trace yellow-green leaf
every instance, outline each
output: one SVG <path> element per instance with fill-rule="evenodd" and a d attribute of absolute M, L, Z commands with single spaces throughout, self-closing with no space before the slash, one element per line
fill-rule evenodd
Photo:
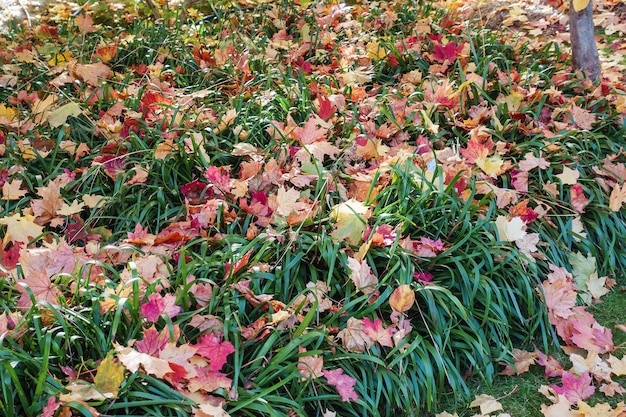
<path fill-rule="evenodd" d="M 112 355 L 110 353 L 100 364 L 97 369 L 96 375 L 94 379 L 94 385 L 101 393 L 108 397 L 116 398 L 119 390 L 119 388 L 124 379 L 124 373 L 125 369 L 124 366 L 115 362 Z"/>
<path fill-rule="evenodd" d="M 51 112 L 48 120 L 51 127 L 58 127 L 66 123 L 68 117 L 71 116 L 75 117 L 81 115 L 82 111 L 79 105 L 75 102 L 71 102 L 66 104 Z"/>
<path fill-rule="evenodd" d="M 572 0 L 572 5 L 575 11 L 575 12 L 579 12 L 583 10 L 587 7 L 590 2 L 590 0 Z"/>

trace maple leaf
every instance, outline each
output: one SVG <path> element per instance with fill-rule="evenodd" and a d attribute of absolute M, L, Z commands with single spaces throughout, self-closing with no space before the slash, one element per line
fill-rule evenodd
<path fill-rule="evenodd" d="M 82 110 L 78 104 L 74 102 L 71 102 L 60 107 L 49 113 L 48 117 L 48 122 L 50 126 L 54 128 L 61 126 L 66 123 L 68 117 L 76 117 L 82 115 Z"/>
<path fill-rule="evenodd" d="M 116 362 L 111 354 L 108 354 L 106 358 L 98 365 L 94 379 L 94 387 L 107 398 L 117 398 L 118 392 L 121 384 L 124 380 L 124 367 Z"/>
<path fill-rule="evenodd" d="M 475 159 L 475 164 L 486 174 L 493 178 L 497 178 L 497 175 L 501 173 L 501 170 L 504 163 L 499 154 L 495 154 L 495 155 L 483 157 L 482 156 Z"/>
<path fill-rule="evenodd" d="M 367 220 L 370 216 L 370 211 L 368 206 L 354 199 L 351 199 L 345 202 L 335 205 L 331 210 L 330 215 L 335 221 L 335 229 L 330 235 L 339 239 L 345 239 L 352 244 L 356 244 L 361 241 L 363 233 L 367 225 Z"/>
<path fill-rule="evenodd" d="M 63 403 L 63 402 L 57 400 L 56 396 L 52 396 L 50 397 L 49 397 L 47 402 L 45 406 L 43 407 L 41 416 L 39 417 L 54 417 L 54 416 Z"/>
<path fill-rule="evenodd" d="M 582 188 L 579 184 L 573 184 L 570 190 L 570 202 L 575 209 L 579 213 L 583 213 L 585 208 L 589 202 L 589 201 L 586 197 Z"/>
<path fill-rule="evenodd" d="M 550 355 L 547 355 L 540 351 L 536 349 L 537 357 L 537 364 L 544 366 L 545 370 L 546 377 L 556 377 L 561 376 L 564 371 L 563 366 L 555 358 Z"/>
<path fill-rule="evenodd" d="M 9 182 L 5 182 L 2 186 L 2 200 L 7 201 L 19 200 L 29 191 L 21 189 L 22 184 L 22 180 L 18 179 L 14 179 Z"/>
<path fill-rule="evenodd" d="M 54 213 L 58 216 L 71 216 L 80 213 L 85 205 L 85 204 L 78 201 L 79 200 L 74 200 L 71 205 L 66 204 L 68 203 L 63 202 L 62 206 Z"/>
<path fill-rule="evenodd" d="M 300 192 L 295 189 L 291 188 L 287 190 L 281 185 L 277 191 L 276 200 L 278 204 L 276 211 L 277 214 L 283 216 L 287 216 L 293 212 L 298 212 L 302 205 L 297 202 L 300 197 Z"/>
<path fill-rule="evenodd" d="M 550 163 L 541 156 L 537 157 L 536 158 L 532 152 L 529 152 L 524 155 L 526 159 L 519 161 L 518 166 L 520 170 L 527 172 L 537 167 L 542 170 L 544 170 L 550 167 Z"/>
<path fill-rule="evenodd" d="M 392 337 L 393 333 L 393 329 L 388 327 L 389 328 L 384 328 L 381 319 L 376 318 L 373 322 L 367 318 L 362 319 L 363 326 L 363 330 L 370 338 L 373 342 L 377 342 L 382 346 L 389 347 L 393 347 Z"/>
<path fill-rule="evenodd" d="M 572 310 L 576 304 L 577 294 L 577 289 L 568 276 L 566 271 L 553 265 L 550 265 L 555 273 L 549 275 L 548 279 L 542 283 L 542 293 L 551 317 L 551 322 L 554 322 L 556 318 L 566 319 L 575 313 Z"/>
<path fill-rule="evenodd" d="M 303 128 L 297 127 L 292 131 L 291 136 L 302 144 L 307 145 L 320 141 L 326 138 L 326 136 L 329 128 L 322 126 L 326 124 L 320 119 L 312 115 L 305 124 Z"/>
<path fill-rule="evenodd" d="M 597 271 L 589 276 L 585 283 L 586 288 L 593 299 L 598 299 L 610 292 L 609 288 L 607 288 L 607 277 L 598 277 Z"/>
<path fill-rule="evenodd" d="M 587 399 L 595 393 L 595 388 L 592 384 L 592 378 L 589 372 L 585 372 L 578 377 L 569 372 L 565 371 L 562 375 L 562 386 L 553 385 L 549 386 L 558 394 L 564 396 L 570 404 L 576 404 L 578 401 Z"/>
<path fill-rule="evenodd" d="M 150 322 L 156 322 L 161 315 L 164 314 L 171 318 L 175 317 L 181 310 L 181 307 L 175 305 L 176 297 L 169 293 L 163 297 L 158 293 L 154 293 L 149 296 L 149 301 L 140 306 L 143 316 Z"/>
<path fill-rule="evenodd" d="M 63 206 L 64 202 L 61 197 L 59 184 L 53 181 L 44 187 L 37 187 L 37 193 L 42 199 L 31 200 L 31 205 L 32 211 L 36 218 L 37 223 L 43 225 L 49 223 L 54 227 L 58 226 L 63 223 L 63 219 L 59 218 L 56 213 Z"/>
<path fill-rule="evenodd" d="M 355 352 L 362 353 L 372 345 L 372 341 L 365 331 L 363 322 L 351 316 L 348 320 L 346 328 L 340 331 L 337 336 L 342 341 L 344 348 L 350 352 Z"/>
<path fill-rule="evenodd" d="M 196 369 L 197 375 L 189 380 L 188 389 L 193 392 L 200 390 L 207 392 L 212 392 L 220 388 L 229 389 L 232 384 L 232 379 L 228 377 L 223 373 L 218 371 L 213 370 L 208 367 L 199 367 Z"/>
<path fill-rule="evenodd" d="M 620 211 L 622 206 L 626 203 L 626 182 L 622 184 L 621 189 L 619 183 L 616 184 L 611 192 L 609 199 L 609 207 L 612 211 L 616 212 Z"/>
<path fill-rule="evenodd" d="M 316 379 L 322 376 L 323 361 L 323 357 L 318 355 L 313 355 L 303 356 L 306 352 L 305 348 L 300 347 L 299 351 L 301 356 L 299 356 L 298 363 L 297 367 L 298 371 L 302 377 L 301 380 L 304 381 L 308 379 Z"/>
<path fill-rule="evenodd" d="M 618 358 L 610 354 L 607 360 L 607 361 L 610 365 L 612 373 L 617 376 L 622 376 L 626 375 L 626 356 L 622 357 L 622 359 L 618 359 Z"/>
<path fill-rule="evenodd" d="M 611 381 L 611 369 L 607 363 L 600 357 L 596 351 L 589 351 L 586 358 L 584 358 L 580 355 L 575 353 L 570 354 L 570 360 L 572 363 L 572 367 L 570 371 L 575 375 L 581 375 L 585 372 L 589 372 L 594 377 L 598 380 L 603 380 L 609 382 Z"/>
<path fill-rule="evenodd" d="M 580 172 L 576 169 L 572 169 L 566 166 L 563 167 L 563 172 L 555 176 L 560 179 L 561 183 L 565 185 L 573 185 L 577 184 L 577 181 L 580 175 Z"/>
<path fill-rule="evenodd" d="M 304 145 L 302 149 L 295 154 L 295 159 L 303 163 L 310 161 L 310 156 L 312 156 L 318 161 L 324 161 L 326 156 L 333 157 L 340 153 L 340 149 L 326 140 L 322 140 L 311 144 Z"/>
<path fill-rule="evenodd" d="M 196 348 L 188 344 L 185 344 L 178 346 L 174 343 L 169 342 L 158 353 L 159 358 L 167 361 L 174 372 L 166 374 L 167 379 L 175 384 L 179 383 L 181 380 L 186 379 L 188 380 L 197 376 L 197 367 L 190 362 L 196 352 Z"/>
<path fill-rule="evenodd" d="M 564 395 L 558 395 L 558 400 L 554 404 L 547 406 L 549 405 L 541 404 L 541 413 L 546 417 L 580 417 L 580 413 L 570 410 L 571 405 Z"/>
<path fill-rule="evenodd" d="M 357 290 L 361 290 L 364 294 L 370 294 L 374 292 L 378 283 L 378 278 L 373 273 L 370 267 L 365 259 L 359 260 L 348 256 L 348 267 L 351 271 L 349 277 L 353 282 Z"/>
<path fill-rule="evenodd" d="M 68 69 L 73 76 L 84 81 L 88 84 L 95 87 L 99 86 L 100 80 L 98 79 L 106 79 L 110 77 L 112 73 L 111 69 L 105 64 L 101 62 L 89 64 L 80 64 L 73 60 L 67 64 Z"/>
<path fill-rule="evenodd" d="M 592 113 L 587 110 L 577 106 L 572 103 L 571 106 L 568 106 L 570 114 L 573 120 L 573 123 L 579 128 L 583 130 L 592 130 L 592 125 L 596 120 L 596 116 Z"/>
<path fill-rule="evenodd" d="M 539 357 L 536 351 L 530 352 L 514 348 L 512 354 L 514 365 L 506 364 L 505 369 L 500 372 L 500 374 L 509 376 L 518 375 L 522 373 L 528 372 L 531 365 L 535 364 L 535 360 Z"/>
<path fill-rule="evenodd" d="M 142 339 L 134 344 L 138 352 L 147 354 L 153 356 L 158 356 L 159 352 L 170 342 L 170 334 L 165 331 L 158 331 L 153 323 L 150 328 L 144 329 Z"/>
<path fill-rule="evenodd" d="M 93 25 L 93 17 L 89 14 L 84 14 L 82 13 L 75 17 L 75 22 L 81 33 L 89 33 L 94 32 L 97 30 Z"/>
<path fill-rule="evenodd" d="M 584 401 L 580 401 L 578 404 L 578 412 L 585 417 L 619 417 L 624 415 L 624 402 L 617 404 L 616 409 L 613 409 L 609 403 L 599 403 L 592 407 Z"/>
<path fill-rule="evenodd" d="M 52 281 L 50 277 L 45 272 L 35 270 L 28 273 L 24 279 L 18 280 L 18 284 L 15 288 L 22 294 L 18 302 L 18 306 L 23 310 L 25 310 L 32 306 L 32 300 L 29 293 L 32 293 L 35 302 L 44 301 L 54 305 L 58 305 L 58 298 L 60 293 L 56 285 Z"/>
<path fill-rule="evenodd" d="M 613 351 L 614 348 L 612 334 L 611 330 L 597 323 L 591 316 L 592 321 L 590 322 L 586 320 L 572 320 L 571 323 L 574 332 L 571 338 L 572 342 L 579 347 L 589 351 L 595 351 L 599 353 L 605 353 Z"/>
<path fill-rule="evenodd" d="M 209 369 L 213 371 L 220 371 L 225 363 L 227 362 L 227 356 L 235 351 L 234 347 L 229 341 L 222 341 L 217 337 L 213 333 L 201 336 L 199 344 L 192 345 L 198 349 L 196 353 L 210 360 L 209 365 Z"/>
<path fill-rule="evenodd" d="M 329 384 L 335 386 L 340 395 L 341 399 L 345 402 L 354 401 L 358 401 L 358 396 L 353 388 L 356 383 L 356 379 L 344 374 L 343 369 L 339 368 L 334 370 L 323 370 L 322 372 L 324 376 Z"/>
<path fill-rule="evenodd" d="M 43 233 L 43 227 L 34 222 L 35 216 L 29 215 L 21 216 L 18 212 L 10 217 L 0 218 L 0 224 L 6 225 L 7 227 L 4 238 L 4 242 L 11 241 L 15 243 L 21 242 L 25 244 Z"/>
<path fill-rule="evenodd" d="M 622 394 L 626 393 L 626 389 L 625 389 L 618 383 L 613 381 L 608 384 L 602 384 L 598 390 L 607 396 L 612 397 L 618 394 L 622 395 Z"/>
<path fill-rule="evenodd" d="M 495 223 L 498 232 L 498 236 L 499 240 L 507 242 L 512 242 L 525 237 L 526 235 L 526 225 L 524 221 L 519 217 L 514 217 L 510 219 L 505 216 L 499 215 L 496 220 Z"/>
<path fill-rule="evenodd" d="M 470 403 L 469 407 L 471 408 L 476 407 L 480 407 L 481 414 L 486 415 L 491 413 L 495 411 L 502 410 L 503 408 L 500 402 L 497 401 L 492 395 L 483 394 L 474 397 L 476 398 Z"/>
<path fill-rule="evenodd" d="M 119 344 L 114 342 L 113 345 L 118 354 L 118 358 L 123 365 L 132 373 L 136 372 L 142 367 L 147 374 L 155 375 L 158 378 L 162 378 L 167 374 L 173 371 L 168 361 L 143 353 L 138 352 L 130 347 L 124 347 Z"/>

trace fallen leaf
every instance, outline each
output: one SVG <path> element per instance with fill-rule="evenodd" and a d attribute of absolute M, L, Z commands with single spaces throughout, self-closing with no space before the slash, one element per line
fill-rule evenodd
<path fill-rule="evenodd" d="M 572 4 L 575 11 L 575 12 L 579 12 L 583 10 L 587 7 L 591 0 L 572 0 Z"/>
<path fill-rule="evenodd" d="M 348 375 L 344 374 L 342 368 L 332 370 L 323 370 L 322 372 L 324 376 L 327 380 L 328 384 L 335 386 L 340 395 L 342 401 L 347 402 L 351 400 L 356 402 L 359 398 L 353 388 L 356 383 L 356 380 Z"/>
<path fill-rule="evenodd" d="M 398 312 L 403 312 L 408 310 L 412 307 L 415 302 L 415 293 L 411 286 L 407 284 L 403 284 L 398 287 L 394 290 L 390 296 L 389 301 L 390 305 L 392 309 Z"/>
<path fill-rule="evenodd" d="M 5 182 L 2 187 L 2 201 L 12 201 L 21 199 L 29 191 L 25 189 L 21 189 L 22 184 L 22 180 L 18 179 L 13 179 L 13 180 Z"/>
<path fill-rule="evenodd" d="M 124 347 L 114 342 L 113 345 L 118 353 L 118 358 L 120 361 L 130 372 L 135 373 L 142 367 L 147 374 L 156 376 L 158 378 L 162 378 L 167 374 L 173 371 L 168 361 L 143 353 L 138 352 L 130 347 Z"/>
<path fill-rule="evenodd" d="M 31 240 L 39 236 L 43 233 L 43 227 L 34 222 L 35 217 L 31 215 L 22 216 L 17 213 L 9 217 L 0 218 L 0 224 L 6 225 L 7 227 L 4 238 L 5 243 L 9 241 L 27 243 Z"/>
<path fill-rule="evenodd" d="M 389 347 L 393 347 L 392 337 L 393 333 L 393 329 L 389 327 L 385 328 L 381 320 L 376 318 L 373 322 L 367 318 L 364 318 L 362 321 L 364 327 L 364 331 L 370 338 L 374 342 L 376 342 L 382 346 Z"/>
<path fill-rule="evenodd" d="M 622 184 L 621 189 L 619 183 L 615 184 L 615 185 L 610 195 L 609 200 L 609 207 L 612 211 L 616 212 L 620 211 L 623 204 L 626 203 L 626 182 Z"/>
<path fill-rule="evenodd" d="M 343 346 L 347 351 L 361 353 L 372 346 L 372 341 L 368 335 L 364 332 L 364 325 L 362 321 L 353 317 L 349 318 L 345 329 L 341 330 L 338 334 L 337 337 L 342 340 Z"/>
<path fill-rule="evenodd" d="M 518 375 L 522 373 L 528 372 L 531 365 L 535 364 L 535 362 L 538 357 L 537 351 L 530 352 L 522 350 L 515 348 L 512 352 L 512 356 L 514 363 L 514 367 L 507 363 L 504 370 L 500 372 L 500 374 L 509 376 Z"/>
<path fill-rule="evenodd" d="M 555 176 L 560 179 L 561 183 L 565 185 L 572 185 L 577 184 L 577 181 L 580 175 L 580 172 L 576 169 L 572 169 L 566 166 L 563 167 L 563 172 Z"/>
<path fill-rule="evenodd" d="M 98 391 L 108 398 L 117 398 L 120 386 L 124 379 L 124 367 L 114 361 L 113 355 L 109 354 L 98 366 L 96 371 L 96 375 L 94 378 L 94 384 Z"/>
<path fill-rule="evenodd" d="M 66 123 L 68 117 L 76 117 L 82 114 L 82 110 L 79 105 L 75 102 L 71 102 L 64 105 L 49 113 L 48 118 L 48 122 L 52 128 L 58 127 Z"/>
<path fill-rule="evenodd" d="M 374 292 L 378 283 L 378 278 L 373 273 L 368 264 L 366 259 L 358 260 L 348 256 L 348 267 L 350 271 L 349 277 L 355 285 L 356 289 L 361 291 L 366 294 L 370 294 Z"/>
<path fill-rule="evenodd" d="M 506 216 L 499 215 L 496 220 L 495 223 L 498 232 L 498 236 L 499 240 L 507 242 L 512 242 L 525 237 L 526 235 L 526 225 L 524 221 L 519 217 L 514 217 L 509 220 Z"/>
<path fill-rule="evenodd" d="M 570 404 L 577 404 L 579 400 L 585 400 L 595 393 L 595 388 L 592 383 L 592 378 L 590 372 L 585 372 L 578 377 L 567 371 L 562 374 L 562 386 L 553 385 L 549 386 L 558 394 L 564 396 Z"/>
<path fill-rule="evenodd" d="M 354 199 L 351 199 L 345 202 L 335 205 L 330 212 L 330 217 L 335 220 L 335 230 L 332 231 L 331 236 L 340 239 L 345 239 L 351 244 L 356 245 L 362 240 L 362 236 L 367 226 L 367 220 L 370 215 L 368 206 Z"/>
<path fill-rule="evenodd" d="M 503 410 L 501 403 L 496 400 L 493 396 L 485 394 L 481 394 L 474 399 L 469 406 L 471 408 L 480 407 L 481 414 L 486 415 L 499 410 Z"/>

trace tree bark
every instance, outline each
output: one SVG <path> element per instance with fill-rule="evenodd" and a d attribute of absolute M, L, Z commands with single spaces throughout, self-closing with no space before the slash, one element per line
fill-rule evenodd
<path fill-rule="evenodd" d="M 595 81 L 600 77 L 601 68 L 598 51 L 595 40 L 593 17 L 593 1 L 589 1 L 589 5 L 579 12 L 574 11 L 573 0 L 570 0 L 570 31 L 574 69 L 582 69 L 590 80 Z"/>

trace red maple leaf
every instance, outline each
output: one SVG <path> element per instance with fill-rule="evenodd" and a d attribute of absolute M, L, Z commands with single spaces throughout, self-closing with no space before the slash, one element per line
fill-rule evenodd
<path fill-rule="evenodd" d="M 168 331 L 164 331 L 158 332 L 154 324 L 149 328 L 144 330 L 143 334 L 144 336 L 141 341 L 136 342 L 135 346 L 138 352 L 147 354 L 153 356 L 157 356 L 158 353 L 164 348 L 166 344 L 170 342 L 170 335 Z"/>
<path fill-rule="evenodd" d="M 333 105 L 330 100 L 324 96 L 320 94 L 318 97 L 319 106 L 318 110 L 318 114 L 323 120 L 327 120 L 334 114 L 335 110 Z"/>
<path fill-rule="evenodd" d="M 342 401 L 347 402 L 351 400 L 357 402 L 358 400 L 358 396 L 354 390 L 354 385 L 356 384 L 356 380 L 348 375 L 344 374 L 342 368 L 332 370 L 323 370 L 322 372 L 324 376 L 327 380 L 329 384 L 335 386 L 337 390 L 341 397 Z"/>
<path fill-rule="evenodd" d="M 227 362 L 227 356 L 235 351 L 234 347 L 229 341 L 221 341 L 219 338 L 212 334 L 202 335 L 199 343 L 193 346 L 197 348 L 196 353 L 210 360 L 209 365 L 209 369 L 213 371 L 220 371 L 225 363 Z"/>
<path fill-rule="evenodd" d="M 448 42 L 445 46 L 441 44 L 435 44 L 433 50 L 434 50 L 433 57 L 436 61 L 444 62 L 447 60 L 453 60 L 458 57 L 463 48 L 462 44 L 458 45 L 453 42 Z"/>

